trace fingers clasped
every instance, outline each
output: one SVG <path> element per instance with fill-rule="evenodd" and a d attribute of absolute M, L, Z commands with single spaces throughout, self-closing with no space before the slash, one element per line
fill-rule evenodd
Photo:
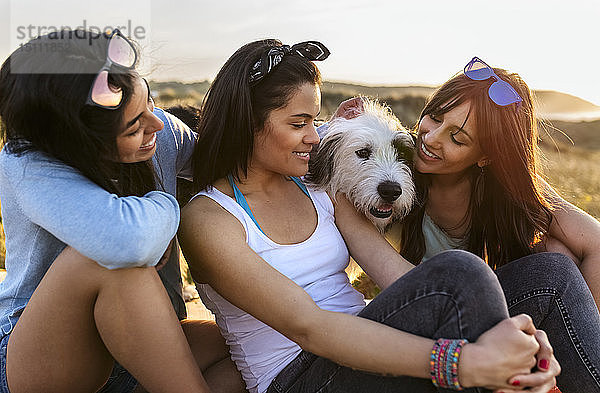
<path fill-rule="evenodd" d="M 527 315 L 522 314 L 502 321 L 479 337 L 472 347 L 466 350 L 461 361 L 464 365 L 462 379 L 471 386 L 480 386 L 492 389 L 499 389 L 506 393 L 522 390 L 528 388 L 531 392 L 546 393 L 554 386 L 556 376 L 560 371 L 560 367 L 553 355 L 553 351 L 545 333 L 536 329 L 531 318 Z"/>
<path fill-rule="evenodd" d="M 561 368 L 554 356 L 552 348 L 545 332 L 541 330 L 536 330 L 534 336 L 539 346 L 539 351 L 535 354 L 536 362 L 536 368 L 531 372 L 513 376 L 508 381 L 509 385 L 520 388 L 518 390 L 528 388 L 528 391 L 536 393 L 546 393 L 552 389 L 556 383 L 556 377 L 561 373 Z M 510 393 L 510 391 L 504 391 L 504 393 Z"/>

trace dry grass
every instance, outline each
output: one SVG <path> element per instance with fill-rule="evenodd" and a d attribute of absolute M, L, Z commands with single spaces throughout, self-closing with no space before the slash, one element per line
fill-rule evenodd
<path fill-rule="evenodd" d="M 545 149 L 544 154 L 545 158 L 543 163 L 544 173 L 552 186 L 568 201 L 579 207 L 598 219 L 600 219 L 600 152 L 590 151 L 574 148 L 560 148 L 562 149 L 558 152 L 553 149 Z"/>

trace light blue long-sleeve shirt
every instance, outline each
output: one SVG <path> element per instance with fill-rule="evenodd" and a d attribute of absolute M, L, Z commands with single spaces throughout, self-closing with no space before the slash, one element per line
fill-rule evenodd
<path fill-rule="evenodd" d="M 142 197 L 119 197 L 106 191 L 69 166 L 40 152 L 28 152 L 19 156 L 10 154 L 4 148 L 0 154 L 0 197 L 6 241 L 6 278 L 0 285 L 0 327 L 5 335 L 11 331 L 35 289 L 54 260 L 67 245 L 106 268 L 111 269 L 140 266 L 154 266 L 162 256 L 167 246 L 176 233 L 179 221 L 179 206 L 174 196 L 176 192 L 176 175 L 190 173 L 190 161 L 196 136 L 177 118 L 157 108 L 154 113 L 164 122 L 165 127 L 157 133 L 157 150 L 153 158 L 154 164 L 165 191 L 152 191 Z M 169 260 L 160 274 L 178 315 L 184 318 L 185 308 L 181 293 L 181 282 L 178 258 L 178 247 L 173 247 Z"/>

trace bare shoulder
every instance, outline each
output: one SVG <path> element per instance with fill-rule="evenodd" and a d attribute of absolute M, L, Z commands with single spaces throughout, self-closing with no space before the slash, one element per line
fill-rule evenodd
<path fill-rule="evenodd" d="M 230 218 L 237 221 L 229 212 L 213 199 L 205 195 L 198 195 L 189 202 L 181 211 L 181 217 L 182 225 L 198 225 L 204 222 L 219 222 L 222 220 L 226 222 Z M 226 181 L 221 179 L 214 185 L 215 189 L 226 195 L 231 196 L 226 187 L 225 189 Z"/>
<path fill-rule="evenodd" d="M 220 212 L 226 210 L 221 207 L 221 205 L 211 198 L 207 196 L 203 195 L 198 195 L 189 202 L 181 211 L 182 221 L 191 218 L 198 218 L 209 217 L 215 215 L 219 215 Z"/>
<path fill-rule="evenodd" d="M 221 268 L 230 263 L 234 259 L 226 257 L 229 252 L 235 255 L 246 255 L 249 250 L 246 241 L 246 233 L 241 222 L 218 203 L 209 197 L 201 195 L 196 197 L 183 208 L 181 214 L 181 221 L 178 233 L 179 242 L 195 282 L 212 282 L 212 276 L 220 266 Z"/>
<path fill-rule="evenodd" d="M 181 211 L 181 215 L 180 236 L 186 236 L 192 233 L 198 235 L 203 234 L 207 235 L 216 233 L 225 234 L 230 241 L 236 238 L 245 239 L 245 231 L 238 219 L 236 218 L 216 201 L 207 196 L 200 195 L 188 203 Z"/>

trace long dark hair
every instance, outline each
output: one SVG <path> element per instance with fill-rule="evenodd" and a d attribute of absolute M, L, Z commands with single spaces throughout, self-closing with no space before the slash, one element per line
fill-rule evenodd
<path fill-rule="evenodd" d="M 249 78 L 252 67 L 269 48 L 282 45 L 279 40 L 269 39 L 246 44 L 235 52 L 222 67 L 205 96 L 199 128 L 199 139 L 194 152 L 193 162 L 194 170 L 194 187 L 197 191 L 212 186 L 216 180 L 231 174 L 238 179 L 247 175 L 248 164 L 252 153 L 255 133 L 262 131 L 270 111 L 284 106 L 298 87 L 305 83 L 321 84 L 321 77 L 318 69 L 312 62 L 301 56 L 293 54 L 285 55 L 277 66 L 258 82 L 250 84 Z"/>
<path fill-rule="evenodd" d="M 108 35 L 81 30 L 72 31 L 64 30 L 33 39 L 13 52 L 0 68 L 0 115 L 3 125 L 0 136 L 8 152 L 19 155 L 31 151 L 39 151 L 76 169 L 96 184 L 108 191 L 120 195 L 142 195 L 155 188 L 156 180 L 151 161 L 129 164 L 114 162 L 117 155 L 116 137 L 122 130 L 124 108 L 132 95 L 138 75 L 134 69 L 127 71 L 121 69 L 117 72 L 109 71 L 109 84 L 122 90 L 123 95 L 121 107 L 111 110 L 84 104 L 94 79 L 106 60 Z"/>
<path fill-rule="evenodd" d="M 532 253 L 534 245 L 549 229 L 552 218 L 552 207 L 544 194 L 539 170 L 538 133 L 531 91 L 519 75 L 500 69 L 493 69 L 498 76 L 512 85 L 523 100 L 519 108 L 514 104 L 502 108 L 491 101 L 487 92 L 493 80 L 473 81 L 461 73 L 452 78 L 433 93 L 420 115 L 420 119 L 427 115 L 442 115 L 468 100 L 471 105 L 471 116 L 475 116 L 475 125 L 481 150 L 490 159 L 490 164 L 482 169 L 475 164 L 467 173 L 471 180 L 471 191 L 467 217 L 469 224 L 463 247 L 486 260 L 493 269 L 518 258 Z M 401 254 L 411 262 L 419 263 L 426 252 L 422 228 L 422 222 L 428 197 L 430 174 L 415 173 L 420 203 L 403 222 Z"/>

